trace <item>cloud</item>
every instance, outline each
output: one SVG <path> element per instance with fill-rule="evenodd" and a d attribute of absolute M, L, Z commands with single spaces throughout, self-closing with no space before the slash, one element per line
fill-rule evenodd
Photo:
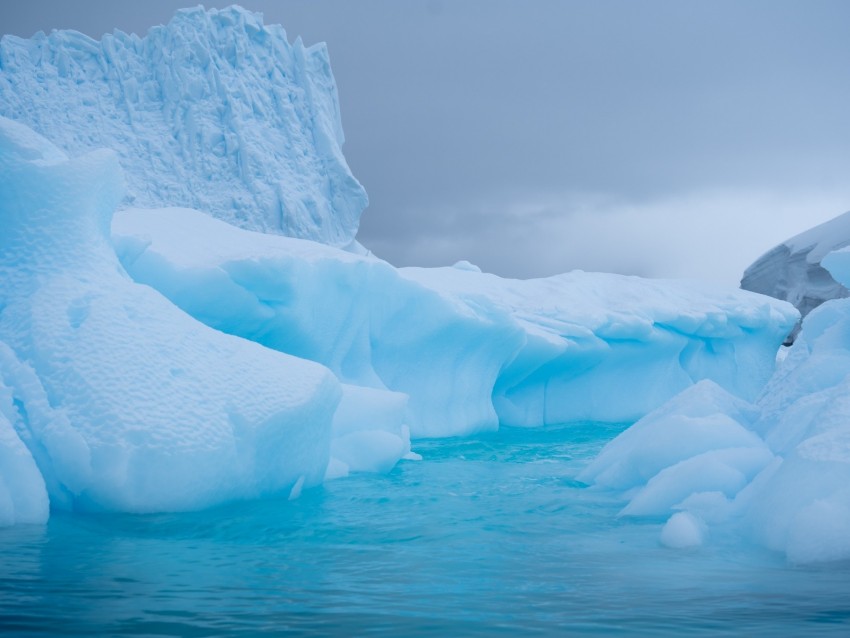
<path fill-rule="evenodd" d="M 379 255 L 398 265 L 447 265 L 464 258 L 500 275 L 526 277 L 543 276 L 576 269 L 668 278 L 694 278 L 737 286 L 744 269 L 764 252 L 789 237 L 850 209 L 850 186 L 842 192 L 780 192 L 745 190 L 720 190 L 696 192 L 643 201 L 625 201 L 612 196 L 562 193 L 471 202 L 464 207 L 448 206 L 399 217 L 405 221 L 380 233 L 361 235 L 361 241 Z"/>

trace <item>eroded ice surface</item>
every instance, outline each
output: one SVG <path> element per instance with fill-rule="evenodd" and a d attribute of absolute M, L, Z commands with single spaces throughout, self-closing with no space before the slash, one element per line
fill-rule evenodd
<path fill-rule="evenodd" d="M 25 39 L 5 35 L 0 42 L 0 114 L 28 125 L 74 157 L 97 148 L 114 149 L 127 176 L 127 200 L 139 206 L 186 206 L 202 209 L 241 227 L 313 239 L 341 247 L 353 241 L 368 197 L 351 173 L 341 151 L 343 140 L 337 92 L 324 43 L 307 48 L 298 40 L 290 45 L 281 25 L 264 25 L 261 16 L 237 7 L 207 11 L 199 7 L 179 11 L 167 26 L 153 27 L 144 38 L 117 31 L 97 41 L 75 31 L 55 31 Z"/>
<path fill-rule="evenodd" d="M 739 395 L 753 398 L 772 371 L 776 348 L 796 320 L 797 312 L 788 304 L 746 292 L 705 287 L 693 282 L 653 281 L 633 277 L 577 272 L 539 280 L 505 280 L 466 266 L 430 269 L 408 268 L 398 270 L 375 257 L 356 255 L 311 242 L 247 232 L 191 209 L 127 210 L 114 216 L 113 237 L 121 261 L 135 280 L 155 287 L 190 314 L 216 328 L 326 365 L 347 383 L 394 390 L 409 395 L 410 429 L 415 436 L 444 436 L 497 428 L 498 424 L 531 426 L 587 419 L 620 422 L 636 419 L 697 380 L 711 379 Z"/>

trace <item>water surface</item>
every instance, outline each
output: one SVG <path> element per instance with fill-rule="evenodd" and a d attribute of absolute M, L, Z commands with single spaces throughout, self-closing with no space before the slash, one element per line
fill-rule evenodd
<path fill-rule="evenodd" d="M 47 526 L 0 529 L 0 626 L 3 634 L 192 636 L 311 635 L 682 635 L 850 635 L 850 564 L 796 568 L 774 553 L 742 545 L 734 538 L 715 538 L 698 550 L 676 551 L 658 545 L 662 520 L 618 520 L 619 496 L 578 484 L 573 477 L 621 427 L 586 424 L 536 430 L 506 430 L 474 438 L 417 442 L 423 461 L 404 461 L 389 475 L 357 475 L 305 491 L 299 499 L 242 503 L 198 513 L 139 516 L 54 514 Z"/>

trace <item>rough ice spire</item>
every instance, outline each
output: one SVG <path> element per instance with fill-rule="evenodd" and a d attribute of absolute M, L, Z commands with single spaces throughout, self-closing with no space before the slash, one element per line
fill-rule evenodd
<path fill-rule="evenodd" d="M 144 207 L 178 205 L 204 210 L 223 220 L 247 229 L 312 239 L 340 247 L 353 241 L 368 196 L 349 170 L 341 150 L 343 140 L 337 92 L 324 43 L 306 48 L 299 39 L 290 45 L 281 25 L 263 25 L 262 16 L 234 6 L 223 10 L 197 8 L 179 11 L 167 26 L 153 27 L 145 37 L 116 31 L 97 41 L 75 31 L 55 31 L 25 39 L 5 35 L 0 42 L 0 114 L 26 124 L 73 156 L 104 146 L 116 151 L 126 175 L 128 192 L 125 202 Z"/>

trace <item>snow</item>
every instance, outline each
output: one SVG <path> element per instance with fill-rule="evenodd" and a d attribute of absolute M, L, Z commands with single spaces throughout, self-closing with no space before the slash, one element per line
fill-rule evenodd
<path fill-rule="evenodd" d="M 850 244 L 850 211 L 789 239 L 769 251 L 747 268 L 741 282 L 741 288 L 789 301 L 800 311 L 803 318 L 815 308 L 826 300 L 847 297 L 850 293 L 843 284 L 832 277 L 832 268 L 825 268 L 821 261 L 833 251 Z M 792 340 L 799 331 L 799 324 L 791 336 Z"/>
<path fill-rule="evenodd" d="M 72 160 L 20 124 L 0 118 L 0 195 L 3 232 L 0 237 L 0 486 L 0 522 L 44 520 L 44 486 L 54 507 L 121 510 L 134 512 L 195 509 L 235 499 L 252 498 L 316 484 L 324 479 L 333 446 L 351 469 L 385 469 L 410 450 L 401 418 L 405 398 L 374 390 L 366 399 L 360 390 L 346 391 L 326 368 L 211 329 L 191 318 L 151 288 L 132 282 L 122 270 L 109 240 L 110 216 L 122 193 L 121 169 L 113 152 L 97 151 Z"/>
<path fill-rule="evenodd" d="M 531 426 L 585 420 L 620 422 L 638 418 L 693 382 L 707 377 L 743 396 L 754 397 L 773 370 L 776 348 L 798 316 L 789 305 L 751 293 L 710 288 L 692 282 L 654 281 L 616 275 L 576 272 L 544 279 L 526 281 L 503 279 L 467 266 L 396 269 L 371 255 L 357 255 L 308 241 L 260 234 L 235 228 L 198 211 L 186 209 L 134 210 L 121 211 L 113 221 L 113 239 L 121 262 L 134 279 L 157 289 L 188 313 L 215 328 L 327 366 L 347 383 L 408 394 L 408 421 L 413 437 L 462 435 L 506 425 Z"/>
<path fill-rule="evenodd" d="M 343 138 L 336 87 L 324 43 L 306 48 L 299 39 L 290 45 L 280 25 L 263 25 L 262 16 L 234 6 L 223 10 L 196 8 L 179 11 L 168 25 L 152 28 L 144 38 L 116 31 L 97 41 L 75 31 L 55 31 L 25 39 L 5 35 L 0 42 L 0 114 L 29 126 L 74 157 L 97 148 L 116 150 L 127 181 L 126 203 L 144 207 L 185 206 L 202 209 L 241 227 L 313 239 L 340 247 L 352 243 L 368 197 L 351 173 L 341 152 Z"/>

